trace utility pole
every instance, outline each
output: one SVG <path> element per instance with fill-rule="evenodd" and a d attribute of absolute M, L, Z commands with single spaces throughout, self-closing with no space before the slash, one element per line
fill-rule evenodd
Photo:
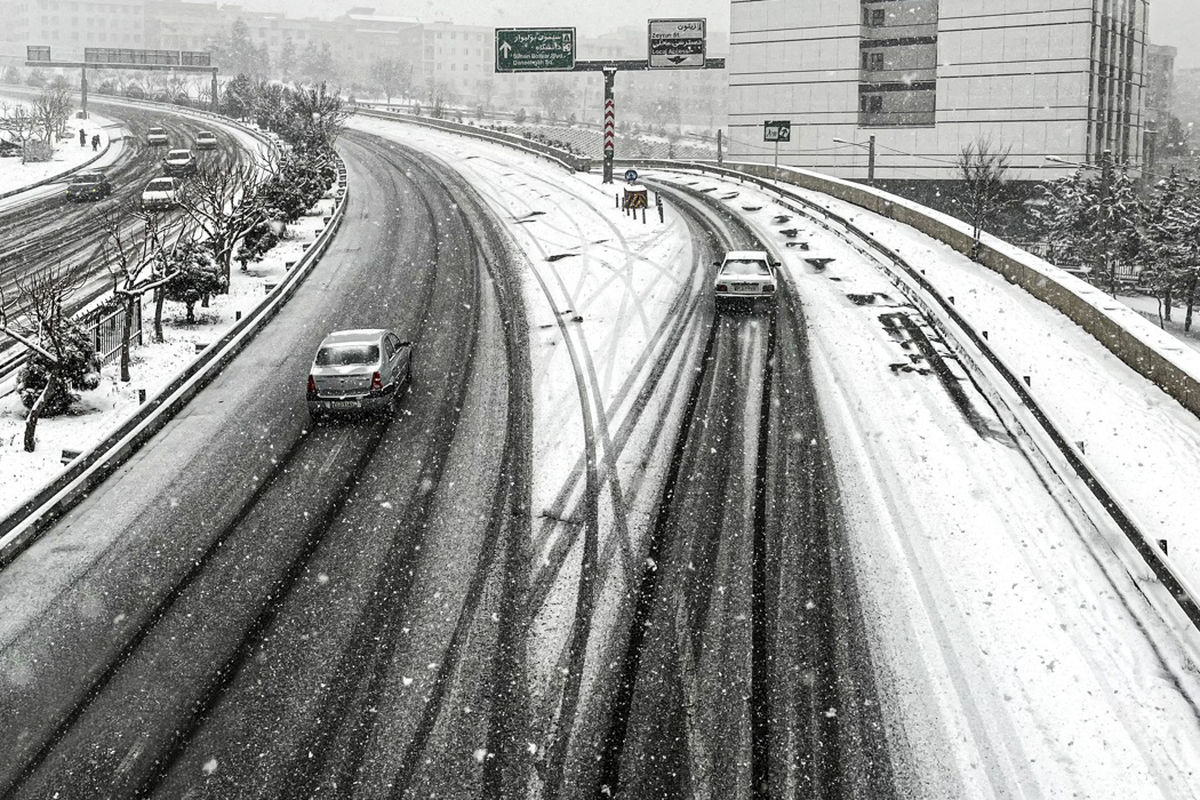
<path fill-rule="evenodd" d="M 875 135 L 870 135 L 868 146 L 868 184 L 873 187 L 875 186 L 876 143 L 876 139 Z"/>
<path fill-rule="evenodd" d="M 722 149 L 723 135 L 723 129 L 718 129 L 717 134 L 717 162 L 718 166 L 723 165 L 723 153 Z"/>
<path fill-rule="evenodd" d="M 81 119 L 88 119 L 87 100 L 88 102 L 88 88 L 86 70 L 86 66 L 81 66 L 81 80 L 80 84 L 81 106 Z"/>

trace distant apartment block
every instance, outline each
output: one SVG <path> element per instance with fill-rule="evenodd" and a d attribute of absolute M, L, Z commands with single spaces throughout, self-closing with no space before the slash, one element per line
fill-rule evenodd
<path fill-rule="evenodd" d="M 833 142 L 834 138 L 865 143 L 872 134 L 877 142 L 877 179 L 941 180 L 954 177 L 952 162 L 965 144 L 986 137 L 997 147 L 1010 147 L 1017 178 L 1041 180 L 1069 169 L 1046 161 L 1047 156 L 1091 163 L 1105 150 L 1136 164 L 1142 160 L 1148 0 L 811 0 L 802 4 L 785 0 L 732 0 L 729 68 L 730 157 L 768 162 L 775 152 L 761 140 L 764 120 L 791 119 L 792 141 L 780 148 L 780 161 L 854 179 L 866 177 L 866 149 Z"/>

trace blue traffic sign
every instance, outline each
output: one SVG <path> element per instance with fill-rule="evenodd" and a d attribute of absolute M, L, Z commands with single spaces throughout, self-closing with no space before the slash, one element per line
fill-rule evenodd
<path fill-rule="evenodd" d="M 627 182 L 632 183 L 636 181 L 638 177 L 638 172 L 634 169 L 631 168 L 626 170 L 624 174 L 624 178 Z"/>

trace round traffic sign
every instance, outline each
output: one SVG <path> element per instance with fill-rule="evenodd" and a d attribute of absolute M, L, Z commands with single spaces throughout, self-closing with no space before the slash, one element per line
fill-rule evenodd
<path fill-rule="evenodd" d="M 624 178 L 627 182 L 632 183 L 636 181 L 638 176 L 638 172 L 634 169 L 631 168 L 626 170 L 624 174 Z"/>

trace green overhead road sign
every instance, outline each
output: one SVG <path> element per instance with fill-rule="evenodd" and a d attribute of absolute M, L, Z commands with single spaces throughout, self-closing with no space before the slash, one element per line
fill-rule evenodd
<path fill-rule="evenodd" d="M 496 56 L 495 72 L 556 71 L 571 71 L 575 66 L 575 28 L 496 28 L 495 52 Z"/>

